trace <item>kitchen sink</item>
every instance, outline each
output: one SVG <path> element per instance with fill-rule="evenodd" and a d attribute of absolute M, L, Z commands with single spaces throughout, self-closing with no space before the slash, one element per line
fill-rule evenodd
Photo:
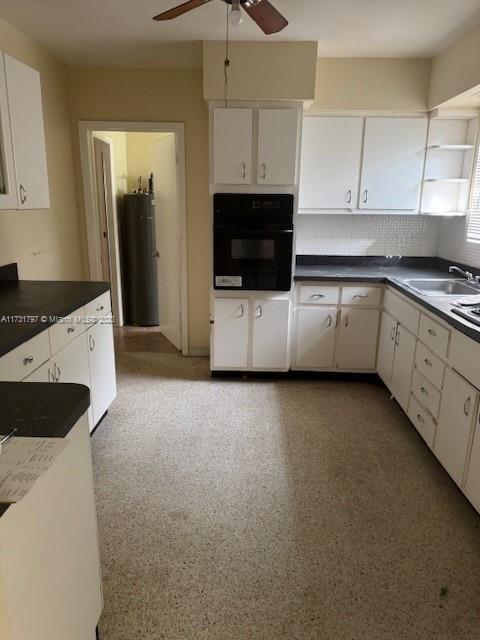
<path fill-rule="evenodd" d="M 473 286 L 462 280 L 452 279 L 408 279 L 403 281 L 405 285 L 414 290 L 421 295 L 426 296 L 449 296 L 480 295 L 480 287 Z"/>

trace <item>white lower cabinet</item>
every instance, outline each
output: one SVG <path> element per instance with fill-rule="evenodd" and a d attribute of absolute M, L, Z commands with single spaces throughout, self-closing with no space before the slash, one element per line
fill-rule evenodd
<path fill-rule="evenodd" d="M 375 369 L 379 319 L 380 312 L 376 309 L 365 309 L 341 308 L 341 314 L 337 353 L 337 367 L 341 369 L 364 370 Z"/>
<path fill-rule="evenodd" d="M 465 493 L 477 510 L 480 511 L 480 411 L 478 412 L 476 423 L 475 432 L 468 469 L 466 478 Z"/>
<path fill-rule="evenodd" d="M 410 394 L 411 381 L 415 355 L 416 341 L 416 337 L 413 335 L 400 324 L 398 324 L 396 329 L 395 348 L 390 386 L 392 393 L 404 411 L 407 413 Z"/>
<path fill-rule="evenodd" d="M 101 320 L 89 328 L 86 334 L 88 345 L 88 357 L 90 381 L 91 399 L 91 405 L 93 417 L 93 425 L 96 425 L 108 409 L 116 395 L 116 386 L 115 363 L 113 333 L 113 325 L 109 322 L 105 322 Z"/>
<path fill-rule="evenodd" d="M 337 307 L 306 307 L 297 309 L 295 315 L 295 343 L 294 368 L 301 369 L 313 369 L 332 368 L 334 364 L 335 334 L 336 330 Z"/>
<path fill-rule="evenodd" d="M 463 483 L 466 461 L 472 434 L 473 423 L 478 404 L 479 392 L 453 370 L 449 369 L 446 372 L 434 450 L 436 456 L 453 479 L 460 487 Z"/>
<path fill-rule="evenodd" d="M 390 387 L 392 373 L 395 348 L 395 340 L 397 328 L 397 321 L 384 311 L 382 313 L 379 334 L 377 360 L 377 372 L 379 376 L 388 387 Z"/>
<path fill-rule="evenodd" d="M 276 300 L 255 300 L 252 325 L 252 364 L 254 369 L 270 369 L 287 370 L 289 366 L 289 330 L 290 302 L 287 298 Z"/>
<path fill-rule="evenodd" d="M 242 299 L 226 298 L 216 298 L 214 302 L 214 317 L 212 350 L 213 354 L 213 367 L 217 369 L 242 369 L 247 367 L 248 359 L 249 310 L 249 301 L 246 297 Z"/>

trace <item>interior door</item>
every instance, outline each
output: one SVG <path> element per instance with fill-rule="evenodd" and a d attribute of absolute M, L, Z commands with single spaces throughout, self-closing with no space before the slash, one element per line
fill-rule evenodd
<path fill-rule="evenodd" d="M 260 109 L 259 114 L 258 147 L 258 171 L 257 180 L 258 184 L 277 185 L 294 185 L 296 180 L 297 140 L 298 135 L 299 113 L 297 109 Z"/>
<path fill-rule="evenodd" d="M 253 359 L 252 363 L 254 368 L 263 369 L 285 370 L 289 369 L 289 333 L 290 303 L 289 299 L 269 300 L 258 299 L 254 301 L 253 320 L 253 330 L 252 343 Z"/>
<path fill-rule="evenodd" d="M 462 486 L 465 467 L 473 424 L 474 417 L 478 403 L 478 391 L 451 369 L 447 369 L 445 378 L 436 437 L 434 445 L 434 451 L 439 460 L 456 483 Z"/>
<path fill-rule="evenodd" d="M 295 319 L 295 368 L 317 369 L 332 368 L 334 364 L 335 331 L 337 315 L 337 307 L 317 307 L 315 308 L 300 308 L 296 310 Z"/>
<path fill-rule="evenodd" d="M 300 209 L 348 209 L 357 207 L 363 128 L 363 117 L 314 117 L 304 117 L 302 139 L 299 204 Z"/>
<path fill-rule="evenodd" d="M 414 363 L 416 344 L 416 337 L 408 331 L 400 324 L 398 323 L 395 338 L 395 349 L 392 372 L 391 383 L 391 390 L 397 401 L 406 413 L 408 410 L 408 405 L 410 397 L 411 381 Z"/>
<path fill-rule="evenodd" d="M 35 209 L 50 208 L 50 202 L 47 163 L 40 75 L 38 71 L 6 54 L 4 54 L 11 128 L 14 153 L 14 162 L 16 171 L 19 206 L 20 209 Z"/>
<path fill-rule="evenodd" d="M 365 309 L 341 308 L 339 340 L 337 355 L 337 368 L 351 370 L 363 369 L 371 370 L 375 369 L 377 339 L 379 319 L 379 309 Z"/>
<path fill-rule="evenodd" d="M 247 367 L 248 359 L 249 308 L 249 299 L 233 298 L 217 298 L 214 302 L 213 346 L 213 367 L 217 369 L 242 369 Z"/>
<path fill-rule="evenodd" d="M 213 153 L 213 166 L 214 184 L 252 184 L 252 149 L 253 115 L 252 109 L 232 108 L 216 108 L 213 115 L 214 136 Z"/>
<path fill-rule="evenodd" d="M 426 150 L 427 118 L 366 118 L 361 184 L 360 209 L 385 210 L 417 210 L 419 206 L 419 198 Z"/>
<path fill-rule="evenodd" d="M 395 339 L 397 328 L 397 321 L 392 318 L 387 312 L 382 312 L 381 321 L 379 333 L 379 337 L 377 359 L 377 373 L 386 385 L 390 387 L 392 373 L 395 345 Z"/>
<path fill-rule="evenodd" d="M 181 288 L 180 283 L 181 271 L 179 209 L 178 202 L 176 138 L 175 133 L 166 133 L 153 142 L 153 163 L 156 230 L 159 300 L 160 330 L 165 337 L 181 351 Z"/>
<path fill-rule="evenodd" d="M 110 282 L 111 278 L 109 247 L 109 218 L 113 218 L 113 214 L 111 210 L 113 203 L 111 173 L 110 150 L 108 143 L 94 136 L 93 140 L 95 164 L 96 189 L 98 212 L 98 218 L 100 242 L 102 275 L 103 280 Z"/>

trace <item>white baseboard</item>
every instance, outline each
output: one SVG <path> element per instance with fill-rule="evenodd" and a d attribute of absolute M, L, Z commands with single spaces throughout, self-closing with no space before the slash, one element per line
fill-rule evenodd
<path fill-rule="evenodd" d="M 211 354 L 208 348 L 189 348 L 188 351 L 188 357 L 207 357 Z"/>

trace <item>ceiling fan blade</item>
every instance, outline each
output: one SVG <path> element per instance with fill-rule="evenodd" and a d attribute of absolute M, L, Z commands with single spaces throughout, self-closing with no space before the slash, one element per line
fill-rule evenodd
<path fill-rule="evenodd" d="M 188 0 L 188 1 L 162 13 L 152 18 L 157 21 L 169 20 L 177 17 L 191 10 L 201 6 L 211 1 L 212 0 Z"/>
<path fill-rule="evenodd" d="M 278 10 L 267 0 L 259 0 L 257 1 L 251 0 L 251 2 L 242 3 L 243 8 L 262 30 L 267 35 L 279 32 L 287 26 L 288 22 Z"/>

